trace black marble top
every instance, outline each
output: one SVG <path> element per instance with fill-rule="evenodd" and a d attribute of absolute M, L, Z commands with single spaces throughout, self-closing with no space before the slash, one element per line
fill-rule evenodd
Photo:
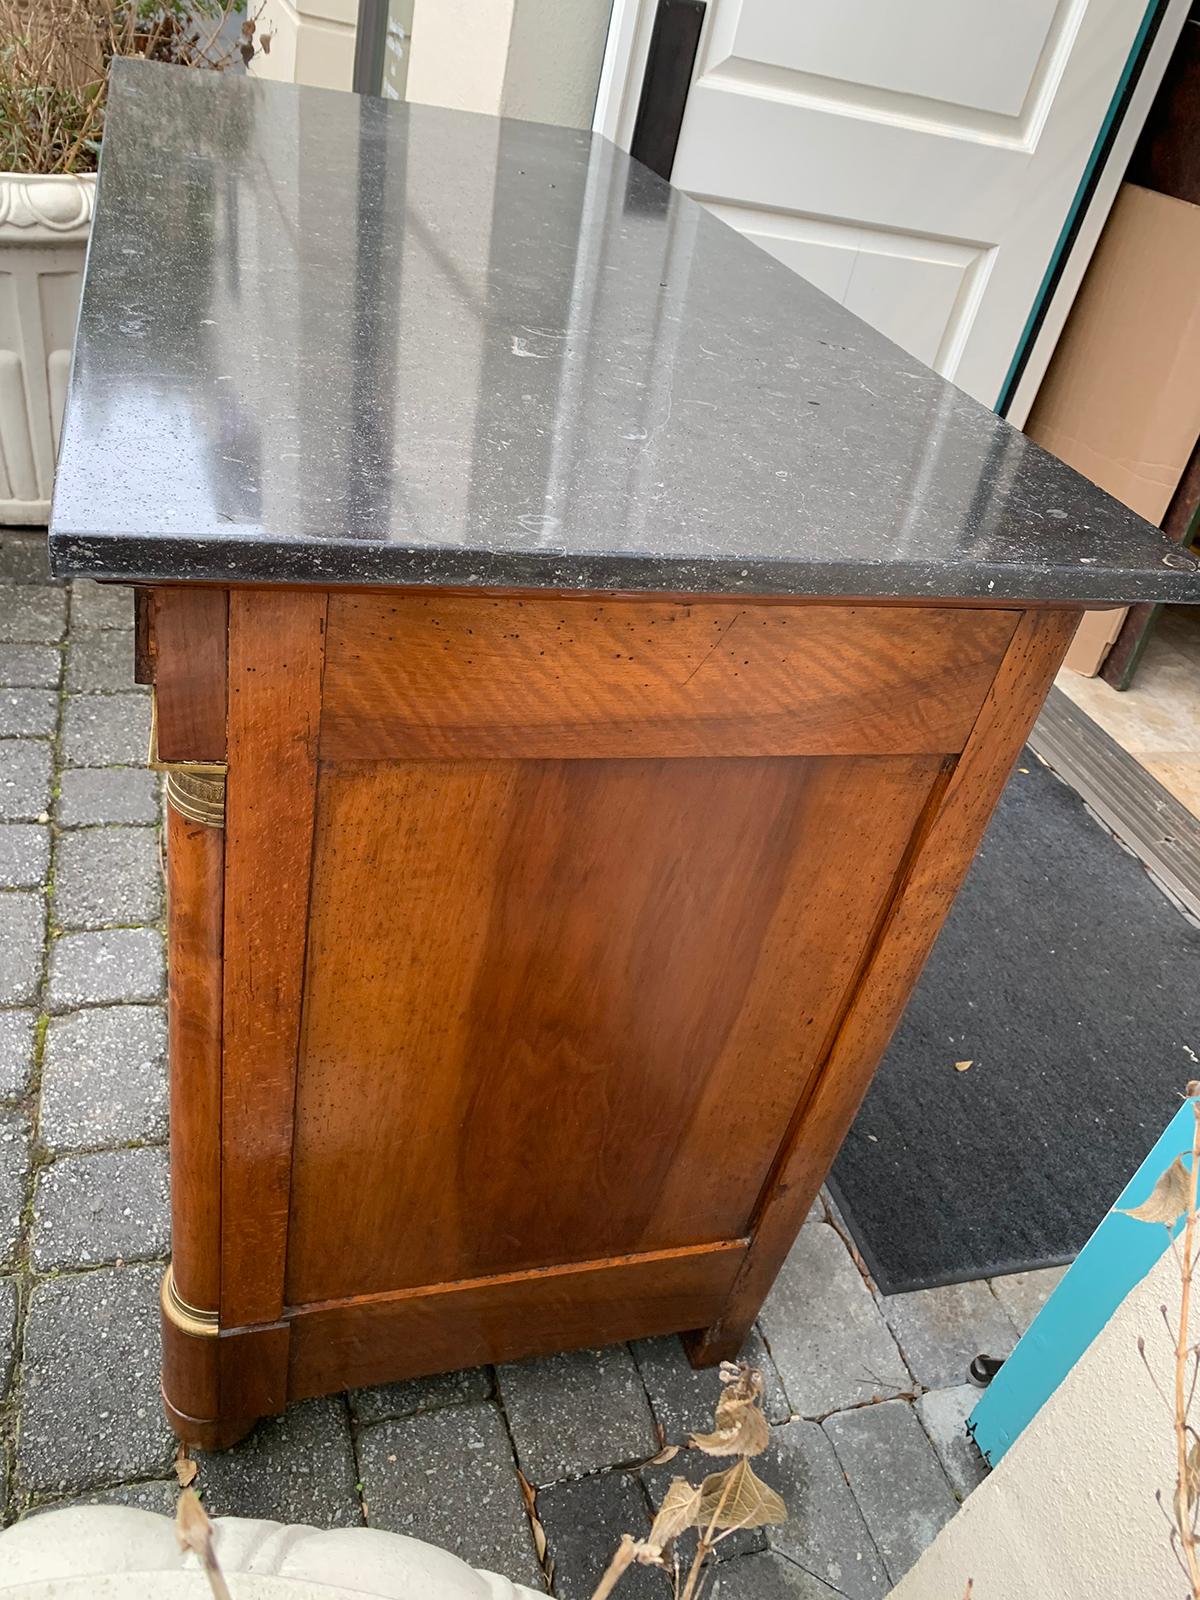
<path fill-rule="evenodd" d="M 1200 565 L 1131 513 L 604 140 L 587 133 L 123 61 L 117 63 L 50 536 L 56 571 L 125 579 L 460 585 L 863 596 L 1200 600 Z"/>

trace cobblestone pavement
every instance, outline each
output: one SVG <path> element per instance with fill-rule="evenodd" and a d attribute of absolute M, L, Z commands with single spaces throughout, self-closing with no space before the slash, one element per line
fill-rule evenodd
<path fill-rule="evenodd" d="M 104 1500 L 172 1512 L 174 1445 L 158 1403 L 157 1288 L 168 1245 L 163 917 L 157 780 L 144 768 L 150 700 L 133 685 L 130 595 L 89 583 L 50 585 L 38 536 L 6 534 L 0 542 L 0 1395 L 0 1510 L 7 1521 L 68 1500 Z M 660 1339 L 356 1392 L 296 1405 L 226 1455 L 201 1457 L 198 1484 L 211 1511 L 333 1526 L 365 1523 L 429 1538 L 507 1575 L 570 1600 L 585 1600 L 621 1532 L 644 1532 L 655 1500 L 687 1457 L 660 1468 L 637 1465 L 709 1420 L 718 1380 L 690 1370 L 676 1339 Z M 983 1473 L 962 1425 L 975 1393 L 963 1384 L 974 1353 L 1005 1354 L 1058 1274 L 1037 1274 L 880 1299 L 853 1253 L 833 1207 L 824 1198 L 815 1208 L 765 1307 L 747 1354 L 766 1372 L 773 1441 L 759 1468 L 790 1505 L 783 1527 L 730 1539 L 720 1575 L 721 1600 L 881 1596 L 898 1580 Z M 517 1468 L 533 1488 L 548 1547 L 544 1568 L 536 1555 Z M 623 1579 L 619 1594 L 667 1597 L 662 1575 L 639 1568 Z"/>

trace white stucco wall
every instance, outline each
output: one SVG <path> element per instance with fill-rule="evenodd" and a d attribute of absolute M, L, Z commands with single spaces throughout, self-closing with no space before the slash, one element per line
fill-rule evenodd
<path fill-rule="evenodd" d="M 611 0 L 416 0 L 406 95 L 412 101 L 578 127 L 590 127 L 606 38 Z"/>
<path fill-rule="evenodd" d="M 406 94 L 410 101 L 496 115 L 500 114 L 515 0 L 416 0 Z"/>
<path fill-rule="evenodd" d="M 357 0 L 266 0 L 258 23 L 261 31 L 273 34 L 270 51 L 256 59 L 251 70 L 256 76 L 275 81 L 293 82 L 328 88 L 350 89 L 352 84 L 358 8 Z"/>
<path fill-rule="evenodd" d="M 892 1595 L 892 1600 L 962 1600 L 968 1579 L 973 1580 L 972 1600 L 1178 1600 L 1188 1590 L 1169 1548 L 1168 1527 L 1154 1497 L 1160 1489 L 1169 1505 L 1175 1479 L 1172 1422 L 1139 1356 L 1136 1341 L 1144 1336 L 1148 1359 L 1161 1386 L 1169 1394 L 1173 1381 L 1173 1353 L 1159 1307 L 1165 1304 L 1173 1318 L 1178 1312 L 1179 1294 L 1176 1264 L 1170 1252 L 1129 1296 L 1080 1361 L 984 1483 L 971 1496 Z M 1193 1339 L 1200 1330 L 1200 1315 L 1193 1316 Z"/>
<path fill-rule="evenodd" d="M 591 126 L 605 46 L 612 0 L 516 0 L 502 107 L 503 115 L 579 128 Z"/>

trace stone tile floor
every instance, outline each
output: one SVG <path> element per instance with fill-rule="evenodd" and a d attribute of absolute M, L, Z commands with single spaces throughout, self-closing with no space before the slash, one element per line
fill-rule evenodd
<path fill-rule="evenodd" d="M 8 1521 L 72 1499 L 115 1501 L 170 1513 L 175 1505 L 174 1444 L 158 1405 L 157 1290 L 168 1247 L 163 907 L 158 838 L 159 784 L 145 768 L 150 700 L 132 681 L 132 610 L 128 592 L 87 583 L 51 585 L 38 536 L 8 533 L 0 541 L 0 1512 Z M 661 1339 L 356 1392 L 296 1405 L 225 1456 L 200 1457 L 198 1484 L 211 1511 L 330 1525 L 368 1524 L 430 1538 L 487 1567 L 569 1600 L 585 1600 L 622 1531 L 643 1532 L 655 1501 L 677 1471 L 704 1472 L 684 1455 L 664 1467 L 638 1465 L 709 1421 L 718 1379 L 690 1371 L 677 1340 Z M 901 1577 L 984 1471 L 962 1425 L 976 1393 L 964 1383 L 974 1353 L 1005 1354 L 1058 1275 L 1054 1271 L 882 1299 L 874 1290 L 830 1201 L 820 1200 L 765 1307 L 746 1354 L 765 1371 L 773 1445 L 758 1465 L 791 1508 L 785 1526 L 730 1539 L 719 1577 L 722 1600 L 882 1596 Z M 666 1597 L 661 1574 L 636 1568 L 617 1593 Z M 518 1470 L 532 1489 L 548 1547 L 539 1564 Z"/>

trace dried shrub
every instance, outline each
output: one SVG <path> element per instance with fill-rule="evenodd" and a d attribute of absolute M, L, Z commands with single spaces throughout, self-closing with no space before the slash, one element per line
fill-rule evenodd
<path fill-rule="evenodd" d="M 114 57 L 129 56 L 215 71 L 248 64 L 258 52 L 269 50 L 269 36 L 259 33 L 257 17 L 246 15 L 247 0 L 0 0 L 0 170 L 47 174 L 95 171 L 103 129 L 109 66 Z"/>
<path fill-rule="evenodd" d="M 769 1444 L 770 1432 L 762 1407 L 764 1385 L 761 1372 L 745 1364 L 723 1363 L 720 1372 L 722 1387 L 711 1433 L 691 1435 L 688 1446 L 708 1456 L 737 1456 L 735 1464 L 694 1484 L 682 1477 L 673 1478 L 644 1541 L 625 1534 L 591 1600 L 607 1600 L 624 1572 L 636 1564 L 661 1567 L 671 1575 L 676 1600 L 697 1600 L 711 1566 L 710 1558 L 718 1545 L 738 1530 L 782 1523 L 787 1512 L 781 1497 L 754 1473 L 749 1458 L 761 1453 Z M 688 1530 L 696 1530 L 696 1544 L 689 1560 L 681 1560 L 676 1543 Z M 670 1447 L 654 1459 L 662 1461 L 678 1453 L 678 1447 Z"/>
<path fill-rule="evenodd" d="M 1169 1500 L 1160 1493 L 1157 1499 L 1169 1525 L 1171 1550 L 1188 1585 L 1188 1596 L 1200 1600 L 1200 1431 L 1191 1414 L 1200 1373 L 1200 1345 L 1191 1338 L 1193 1285 L 1200 1260 L 1200 1205 L 1197 1198 L 1200 1181 L 1200 1082 L 1191 1082 L 1185 1089 L 1194 1117 L 1189 1163 L 1179 1155 L 1159 1178 L 1146 1202 L 1124 1213 L 1138 1221 L 1166 1227 L 1179 1278 L 1180 1296 L 1178 1311 L 1172 1316 L 1165 1305 L 1160 1309 L 1174 1346 L 1169 1392 L 1160 1385 L 1148 1362 L 1144 1338 L 1138 1341 L 1139 1354 L 1170 1415 L 1175 1447 L 1176 1479 Z M 1176 1235 L 1181 1216 L 1184 1224 Z"/>

